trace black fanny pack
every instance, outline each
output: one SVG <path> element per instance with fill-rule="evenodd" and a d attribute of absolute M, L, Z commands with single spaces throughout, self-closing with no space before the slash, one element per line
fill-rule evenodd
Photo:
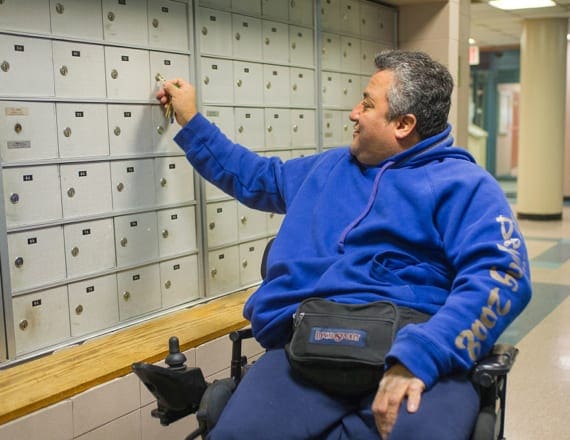
<path fill-rule="evenodd" d="M 302 377 L 329 393 L 347 397 L 362 395 L 376 390 L 384 370 L 384 359 L 390 348 L 398 330 L 408 323 L 426 321 L 430 316 L 412 309 L 399 307 L 387 300 L 364 304 L 343 304 L 320 298 L 308 298 L 301 303 L 294 315 L 292 340 L 284 347 L 293 370 Z"/>

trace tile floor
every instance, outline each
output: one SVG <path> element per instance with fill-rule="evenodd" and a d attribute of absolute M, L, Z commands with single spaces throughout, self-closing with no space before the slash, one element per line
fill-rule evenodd
<path fill-rule="evenodd" d="M 501 338 L 502 341 L 515 344 L 520 351 L 514 367 L 509 376 L 505 435 L 508 440 L 570 439 L 570 349 L 570 274 L 570 206 L 564 206 L 563 221 L 542 222 L 522 220 L 518 222 L 526 240 L 531 261 L 531 273 L 533 284 L 533 298 L 528 306 Z"/>

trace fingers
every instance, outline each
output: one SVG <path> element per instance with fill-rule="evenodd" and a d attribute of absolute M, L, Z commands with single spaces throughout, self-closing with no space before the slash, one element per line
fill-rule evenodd
<path fill-rule="evenodd" d="M 385 373 L 379 385 L 379 388 L 372 405 L 372 410 L 374 415 L 377 428 L 383 440 L 387 440 L 396 422 L 402 402 L 407 398 L 407 403 L 406 408 L 408 412 L 413 413 L 417 411 L 421 402 L 421 396 L 425 388 L 425 384 L 419 379 L 415 377 L 402 364 L 396 364 Z"/>

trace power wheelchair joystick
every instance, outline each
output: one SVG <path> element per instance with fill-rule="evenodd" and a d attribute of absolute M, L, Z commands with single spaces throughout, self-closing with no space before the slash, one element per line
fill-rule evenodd
<path fill-rule="evenodd" d="M 229 336 L 233 344 L 232 350 L 231 377 L 226 379 L 216 380 L 211 383 L 206 382 L 200 368 L 189 368 L 185 365 L 186 357 L 180 350 L 178 337 L 172 336 L 169 340 L 169 353 L 165 359 L 167 368 L 141 362 L 133 363 L 132 369 L 146 387 L 155 396 L 158 407 L 152 410 L 151 415 L 159 419 L 161 424 L 166 426 L 190 414 L 195 412 L 199 427 L 185 438 L 191 440 L 205 435 L 212 430 L 232 394 L 240 380 L 247 360 L 241 353 L 241 344 L 243 339 L 252 337 L 251 328 L 232 332 Z"/>

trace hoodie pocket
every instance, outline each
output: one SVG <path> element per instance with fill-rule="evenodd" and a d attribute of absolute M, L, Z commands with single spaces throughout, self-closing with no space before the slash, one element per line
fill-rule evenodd
<path fill-rule="evenodd" d="M 449 291 L 449 281 L 444 272 L 435 265 L 430 263 L 422 262 L 408 255 L 390 252 L 376 255 L 372 261 L 371 275 L 379 284 L 387 287 L 390 296 L 399 298 L 405 300 L 419 300 L 440 303 Z"/>

